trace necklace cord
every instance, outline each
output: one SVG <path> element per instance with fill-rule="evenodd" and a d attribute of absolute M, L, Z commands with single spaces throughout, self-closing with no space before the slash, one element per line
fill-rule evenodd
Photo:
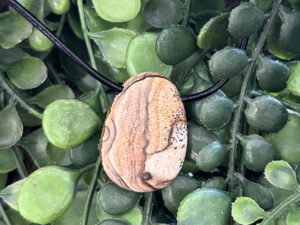
<path fill-rule="evenodd" d="M 90 75 L 100 82 L 107 86 L 120 92 L 124 89 L 121 85 L 110 80 L 91 67 L 90 65 L 83 60 L 76 54 L 70 49 L 57 37 L 38 19 L 30 12 L 19 3 L 15 0 L 9 0 L 9 5 L 24 17 L 28 21 L 49 39 L 62 51 Z M 224 79 L 218 81 L 211 87 L 201 92 L 194 94 L 186 96 L 181 96 L 182 101 L 192 101 L 201 99 L 206 97 L 214 93 L 223 87 L 228 81 L 228 79 Z M 240 49 L 246 49 L 248 41 L 248 37 L 241 40 Z"/>

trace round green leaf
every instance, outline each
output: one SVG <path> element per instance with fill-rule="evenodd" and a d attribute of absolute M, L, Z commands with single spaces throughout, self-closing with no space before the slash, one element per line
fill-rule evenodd
<path fill-rule="evenodd" d="M 46 80 L 47 76 L 47 68 L 42 60 L 38 58 L 34 57 L 27 57 L 19 60 L 10 65 L 9 66 L 6 71 L 8 76 L 14 85 L 16 85 L 18 88 L 26 90 L 35 88 L 39 86 Z"/>
<path fill-rule="evenodd" d="M 18 0 L 19 3 L 27 9 L 30 9 L 32 7 L 34 0 Z"/>
<path fill-rule="evenodd" d="M 106 183 L 101 189 L 98 196 L 98 201 L 101 206 L 102 209 L 107 213 L 111 215 L 116 215 L 123 214 L 131 210 L 137 203 L 141 196 L 139 193 L 134 192 L 126 190 L 116 185 L 111 183 Z"/>
<path fill-rule="evenodd" d="M 113 0 L 92 0 L 93 3 L 97 13 L 100 17 L 108 21 L 113 22 L 123 22 L 131 20 L 137 16 L 140 10 L 141 6 L 141 0 L 117 0 L 119 1 Z"/>
<path fill-rule="evenodd" d="M 227 47 L 217 52 L 212 56 L 210 61 L 209 62 L 209 68 L 213 76 L 219 79 L 227 79 L 235 76 L 241 74 L 247 65 L 248 63 L 248 58 L 245 52 L 242 50 L 235 48 Z"/>
<path fill-rule="evenodd" d="M 51 222 L 51 225 L 73 225 L 78 223 L 81 219 L 84 209 L 85 204 L 83 204 L 86 200 L 88 195 L 88 191 L 77 191 L 76 194 L 75 198 L 70 208 L 61 216 L 57 219 Z M 96 196 L 95 194 L 93 200 L 92 198 L 91 208 L 89 216 L 88 225 L 95 225 L 98 221 L 96 213 Z"/>
<path fill-rule="evenodd" d="M 72 164 L 70 158 L 69 153 L 69 149 L 62 149 L 58 147 L 55 146 L 49 142 L 48 143 L 46 149 L 47 154 L 52 161 L 55 162 L 55 165 L 60 166 L 69 166 Z"/>
<path fill-rule="evenodd" d="M 70 0 L 48 0 L 48 3 L 50 7 L 52 12 L 59 15 L 65 14 L 70 8 L 71 2 Z"/>
<path fill-rule="evenodd" d="M 270 143 L 264 138 L 258 135 L 254 134 L 253 135 L 245 136 L 240 139 L 241 143 L 243 147 L 243 153 L 242 157 L 247 168 L 251 170 L 256 172 L 260 172 L 264 171 L 265 166 L 270 162 L 275 159 L 275 152 Z"/>
<path fill-rule="evenodd" d="M 230 218 L 230 212 L 231 198 L 224 192 L 220 190 L 214 189 L 197 189 L 185 197 L 181 203 L 177 215 L 178 225 L 206 225 L 210 224 L 217 225 L 228 225 Z"/>
<path fill-rule="evenodd" d="M 272 145 L 275 151 L 278 158 L 286 161 L 292 164 L 300 162 L 300 154 L 299 150 L 300 146 L 299 132 L 300 120 L 300 114 L 297 113 L 292 111 L 289 111 L 288 118 L 288 120 L 284 127 L 281 129 L 276 133 L 272 133 L 265 136 L 267 139 Z"/>
<path fill-rule="evenodd" d="M 156 72 L 162 74 L 169 77 L 172 71 L 172 66 L 164 64 L 160 60 L 157 56 L 155 49 L 156 41 L 158 34 L 152 33 L 143 33 L 145 34 L 140 34 L 133 38 L 129 44 L 127 51 L 127 55 L 126 60 L 128 73 L 132 76 L 144 72 Z"/>
<path fill-rule="evenodd" d="M 84 37 L 81 25 L 79 18 L 78 11 L 77 12 L 76 8 L 71 8 L 71 9 L 67 14 L 67 18 L 68 24 L 69 24 L 71 29 L 76 36 L 78 38 L 82 40 L 84 39 Z"/>
<path fill-rule="evenodd" d="M 227 184 L 227 183 L 224 178 L 215 176 L 211 178 L 206 181 L 205 182 L 202 186 L 202 188 L 218 189 L 222 190 L 226 190 Z"/>
<path fill-rule="evenodd" d="M 84 9 L 86 20 L 86 21 L 89 31 L 93 33 L 100 32 L 111 29 L 113 28 L 115 24 L 102 19 L 102 18 L 98 16 L 94 8 L 93 7 L 85 6 L 84 5 Z"/>
<path fill-rule="evenodd" d="M 0 149 L 4 148 L 8 148 L 14 145 L 19 141 L 22 136 L 23 132 L 23 125 L 15 107 L 11 108 L 7 107 L 0 112 Z"/>
<path fill-rule="evenodd" d="M 249 36 L 255 32 L 263 25 L 264 19 L 264 12 L 259 8 L 252 4 L 248 3 L 242 3 L 237 7 L 232 10 L 230 14 L 229 21 L 228 29 L 231 35 L 238 38 L 239 37 L 245 37 Z"/>
<path fill-rule="evenodd" d="M 269 92 L 277 92 L 281 91 L 287 86 L 287 82 L 291 73 L 291 71 L 288 66 L 278 61 L 276 61 L 266 58 L 261 57 L 260 60 L 260 66 L 258 71 L 256 75 L 257 77 L 259 86 L 264 90 L 265 90 Z"/>
<path fill-rule="evenodd" d="M 182 175 L 178 175 L 172 182 L 163 189 L 162 190 L 162 196 L 164 201 L 164 205 L 175 215 L 176 215 L 180 203 L 184 198 L 186 196 L 193 191 L 200 187 L 200 183 L 195 180 L 194 178 Z"/>
<path fill-rule="evenodd" d="M 224 11 L 225 5 L 225 1 L 223 0 L 191 0 L 191 4 L 190 9 L 191 13 L 196 15 L 199 16 L 204 13 L 208 12 L 212 12 L 216 11 L 220 12 Z"/>
<path fill-rule="evenodd" d="M 44 112 L 43 117 L 43 127 L 45 134 L 51 143 L 58 147 L 63 148 L 69 148 L 80 144 L 86 140 L 90 137 L 101 127 L 102 123 L 99 118 L 90 106 L 86 103 L 77 100 L 69 99 L 65 99 L 61 100 L 58 100 L 54 102 L 47 106 Z"/>
<path fill-rule="evenodd" d="M 226 150 L 225 150 L 223 145 L 216 141 L 210 144 L 209 144 L 202 148 L 195 160 L 196 160 L 196 164 L 199 169 L 206 172 L 210 172 L 217 168 L 222 162 L 226 154 Z"/>
<path fill-rule="evenodd" d="M 282 22 L 281 29 L 280 27 L 279 41 L 281 46 L 286 50 L 293 53 L 300 54 L 300 45 L 298 39 L 299 41 L 300 31 L 300 13 L 297 11 L 291 11 L 284 8 L 280 8 L 280 13 L 279 15 Z"/>
<path fill-rule="evenodd" d="M 273 206 L 273 197 L 272 193 L 270 189 L 263 186 L 257 183 L 251 182 L 244 178 L 242 179 L 243 189 L 243 196 L 248 197 L 252 199 L 262 208 L 266 210 L 270 210 Z"/>
<path fill-rule="evenodd" d="M 298 186 L 295 173 L 289 164 L 285 161 L 272 161 L 266 166 L 265 170 L 265 174 L 266 178 L 270 183 L 276 187 L 287 190 L 293 190 L 297 188 Z"/>
<path fill-rule="evenodd" d="M 69 153 L 70 155 L 70 159 L 72 163 L 72 165 L 80 168 L 92 163 L 96 161 L 99 156 L 99 152 L 98 147 L 100 139 L 99 137 L 102 136 L 98 133 L 94 135 L 86 141 L 81 144 L 71 148 Z"/>
<path fill-rule="evenodd" d="M 250 2 L 260 8 L 264 11 L 265 11 L 265 12 L 270 10 L 272 6 L 273 0 L 250 0 Z"/>
<path fill-rule="evenodd" d="M 191 104 L 191 113 L 193 117 L 194 121 L 210 130 L 218 130 L 224 127 L 231 121 L 234 110 L 234 105 L 231 99 L 230 99 L 222 92 L 220 91 L 216 94 L 212 95 L 201 101 L 196 101 Z"/>
<path fill-rule="evenodd" d="M 99 47 L 101 52 L 106 60 L 111 64 L 115 66 L 118 68 L 125 68 L 126 66 L 126 54 L 128 45 L 131 40 L 136 34 L 136 33 L 130 30 L 121 28 L 113 28 L 113 29 L 97 33 L 94 33 L 90 34 L 90 35 Z"/>
<path fill-rule="evenodd" d="M 298 64 L 292 69 L 292 73 L 287 83 L 287 87 L 286 90 L 291 93 L 295 95 L 300 96 L 300 88 L 299 90 L 300 84 L 300 63 L 296 63 Z"/>
<path fill-rule="evenodd" d="M 28 40 L 31 47 L 36 51 L 42 52 L 44 51 L 48 51 L 54 44 L 43 34 L 36 28 L 34 28 L 32 33 Z"/>
<path fill-rule="evenodd" d="M 97 215 L 100 222 L 101 222 L 108 219 L 117 219 L 128 222 L 132 225 L 141 225 L 143 217 L 143 215 L 142 211 L 140 207 L 136 206 L 128 212 L 123 214 L 117 215 L 111 215 L 105 212 L 102 208 L 100 204 L 97 204 Z"/>
<path fill-rule="evenodd" d="M 155 27 L 160 28 L 166 28 L 170 26 L 178 23 L 183 17 L 183 10 L 184 8 L 182 2 L 179 0 L 150 0 L 145 4 L 144 9 L 144 15 L 148 23 Z"/>
<path fill-rule="evenodd" d="M 256 98 L 249 103 L 245 111 L 245 113 L 248 123 L 253 127 L 264 131 L 271 132 L 276 132 L 283 128 L 286 123 L 288 119 L 288 113 L 286 109 L 282 103 L 274 97 L 266 95 L 263 95 Z"/>
<path fill-rule="evenodd" d="M 16 164 L 12 151 L 12 149 L 0 149 L 0 173 L 6 173 L 11 171 L 15 169 L 16 168 Z"/>
<path fill-rule="evenodd" d="M 32 31 L 33 26 L 22 16 L 18 13 L 13 11 L 9 11 L 0 14 L 0 44 L 4 49 L 8 49 L 13 47 L 20 43 L 22 41 L 30 36 Z"/>
<path fill-rule="evenodd" d="M 70 206 L 73 200 L 75 192 L 75 186 L 78 178 L 78 174 L 72 170 L 54 166 L 47 166 L 49 167 L 44 167 L 37 170 L 30 175 L 21 186 L 18 196 L 18 203 L 19 211 L 22 216 L 29 221 L 40 224 L 45 224 L 50 222 L 54 220 L 63 214 Z"/>
<path fill-rule="evenodd" d="M 28 221 L 27 221 L 21 216 L 19 212 L 11 208 L 9 208 L 6 212 L 7 216 L 9 219 L 11 223 L 11 224 L 20 225 L 31 225 L 33 224 Z"/>
<path fill-rule="evenodd" d="M 14 48 L 6 49 L 0 48 L 0 64 L 7 65 L 11 64 L 16 61 L 24 57 L 26 57 L 30 55 L 28 54 L 21 49 L 22 48 L 16 47 L 12 47 Z"/>
<path fill-rule="evenodd" d="M 232 215 L 235 221 L 243 225 L 247 225 L 251 224 L 259 219 L 264 218 L 265 214 L 265 211 L 259 207 L 259 206 L 253 199 L 246 197 L 241 197 L 236 199 L 234 203 L 232 205 Z"/>
<path fill-rule="evenodd" d="M 196 40 L 194 36 L 193 31 L 181 26 L 175 26 L 170 28 L 164 29 L 159 35 L 156 41 L 156 51 L 157 55 L 161 61 L 169 65 L 173 65 L 177 64 L 185 59 L 197 50 Z"/>
<path fill-rule="evenodd" d="M 279 39 L 282 22 L 279 16 L 276 16 L 274 22 L 272 23 L 270 31 L 267 37 L 267 41 L 268 49 L 272 54 L 281 59 L 289 60 L 297 56 L 299 54 L 289 51 L 282 46 Z"/>
<path fill-rule="evenodd" d="M 53 85 L 45 89 L 35 96 L 33 100 L 33 103 L 41 107 L 42 108 L 47 108 L 45 107 L 54 101 L 60 99 L 71 99 L 75 98 L 75 96 L 72 90 L 72 89 L 67 86 L 63 85 Z"/>
<path fill-rule="evenodd" d="M 202 27 L 198 36 L 198 40 L 197 43 L 200 48 L 209 50 L 210 49 L 216 48 L 224 44 L 228 38 L 229 37 L 229 33 L 227 29 L 228 25 L 228 23 L 229 13 L 224 13 L 212 18 Z"/>
<path fill-rule="evenodd" d="M 295 209 L 289 212 L 286 219 L 286 225 L 298 225 L 300 220 L 300 209 L 298 208 L 296 209 Z"/>
<path fill-rule="evenodd" d="M 42 128 L 39 128 L 31 133 L 25 137 L 20 141 L 20 145 L 25 149 L 32 159 L 37 166 L 38 167 L 42 167 L 55 164 L 49 157 L 46 150 L 48 140 L 44 133 Z"/>

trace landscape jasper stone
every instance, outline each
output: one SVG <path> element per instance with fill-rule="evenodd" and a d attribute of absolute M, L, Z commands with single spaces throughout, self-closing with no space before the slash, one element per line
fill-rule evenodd
<path fill-rule="evenodd" d="M 170 183 L 177 175 L 182 167 L 186 152 L 187 146 L 187 133 L 186 118 L 183 104 L 176 88 L 167 77 L 157 73 L 146 72 L 136 75 L 125 82 L 123 91 L 116 96 L 106 119 L 102 133 L 100 149 L 103 167 L 110 179 L 123 188 L 137 192 L 150 192 L 164 187 Z"/>

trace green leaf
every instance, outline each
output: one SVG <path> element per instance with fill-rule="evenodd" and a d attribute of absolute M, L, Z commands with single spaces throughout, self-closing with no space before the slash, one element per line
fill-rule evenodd
<path fill-rule="evenodd" d="M 76 36 L 80 39 L 83 40 L 84 38 L 81 26 L 79 19 L 79 16 L 77 10 L 74 8 L 73 8 L 68 12 L 67 17 L 67 19 L 71 29 Z"/>
<path fill-rule="evenodd" d="M 300 63 L 296 63 L 298 64 L 292 69 L 292 73 L 288 81 L 286 90 L 291 93 L 295 95 L 300 96 L 300 88 L 299 90 L 300 84 Z"/>
<path fill-rule="evenodd" d="M 42 33 L 36 28 L 34 28 L 32 33 L 28 40 L 31 47 L 36 51 L 37 51 L 41 52 L 50 50 L 51 46 L 52 48 L 54 44 Z"/>
<path fill-rule="evenodd" d="M 136 34 L 136 33 L 130 30 L 121 28 L 113 28 L 113 29 L 105 31 L 98 33 L 91 33 L 90 35 L 99 47 L 101 52 L 106 60 L 111 64 L 116 67 L 119 68 L 125 68 L 126 66 L 126 54 L 128 45 L 131 40 Z"/>
<path fill-rule="evenodd" d="M 21 216 L 19 212 L 11 208 L 10 207 L 7 211 L 6 209 L 6 213 L 11 223 L 11 224 L 18 225 L 36 225 L 27 221 Z"/>
<path fill-rule="evenodd" d="M 112 22 L 123 22 L 131 20 L 135 18 L 138 14 L 140 10 L 141 6 L 141 0 L 120 0 L 116 1 L 106 0 L 92 0 L 93 3 L 95 8 L 98 15 L 105 20 Z"/>
<path fill-rule="evenodd" d="M 299 152 L 300 144 L 299 134 L 300 118 L 300 114 L 290 110 L 288 112 L 288 119 L 286 124 L 278 132 L 265 135 L 266 138 L 271 144 L 276 153 L 277 157 L 282 160 L 284 160 L 291 164 L 299 163 L 300 161 L 300 150 Z"/>
<path fill-rule="evenodd" d="M 235 221 L 239 223 L 239 224 L 246 225 L 251 224 L 258 220 L 259 219 L 264 218 L 265 214 L 265 211 L 261 208 L 259 206 L 253 199 L 246 197 L 241 197 L 236 199 L 234 203 L 232 205 L 232 215 Z"/>
<path fill-rule="evenodd" d="M 46 80 L 47 76 L 47 68 L 42 60 L 38 58 L 34 57 L 27 57 L 19 60 L 15 62 L 10 65 L 9 66 L 6 71 L 8 76 L 13 84 L 17 86 L 18 88 L 26 90 L 35 88 L 39 86 Z"/>
<path fill-rule="evenodd" d="M 229 13 L 224 13 L 210 19 L 202 28 L 198 36 L 198 40 L 197 43 L 200 48 L 205 49 L 212 49 L 220 46 L 224 44 L 228 38 L 229 37 L 229 33 L 227 29 L 228 25 L 228 23 Z"/>
<path fill-rule="evenodd" d="M 268 163 L 268 164 L 265 169 L 265 174 L 266 178 L 270 183 L 276 187 L 287 190 L 294 190 L 298 188 L 298 186 L 295 173 L 289 164 L 285 161 L 275 161 Z"/>
<path fill-rule="evenodd" d="M 87 25 L 90 32 L 97 33 L 95 32 L 100 32 L 111 29 L 116 25 L 114 24 L 104 20 L 100 17 L 97 14 L 94 8 L 92 7 L 85 6 L 84 9 L 85 14 L 86 18 Z"/>
<path fill-rule="evenodd" d="M 272 6 L 273 0 L 250 0 L 250 2 L 260 8 L 265 11 L 265 12 L 270 10 Z"/>
<path fill-rule="evenodd" d="M 191 0 L 191 5 L 190 9 L 192 14 L 199 15 L 208 12 L 218 11 L 220 12 L 224 10 L 225 6 L 225 1 L 223 0 Z"/>
<path fill-rule="evenodd" d="M 179 0 L 171 0 L 173 1 L 165 0 L 150 0 L 145 4 L 144 9 L 144 16 L 148 23 L 157 28 L 166 28 L 178 23 L 183 17 L 183 11 L 184 7 L 181 1 Z"/>
<path fill-rule="evenodd" d="M 25 180 L 26 179 L 22 179 L 22 180 L 17 181 L 13 183 L 12 184 L 7 186 L 7 187 L 0 191 L 0 198 L 8 205 L 13 209 L 17 211 L 18 211 L 18 205 L 17 200 L 19 191 L 21 186 Z"/>
<path fill-rule="evenodd" d="M 52 12 L 59 15 L 65 14 L 70 8 L 71 2 L 70 0 L 48 0 L 48 3 L 50 7 Z"/>
<path fill-rule="evenodd" d="M 258 30 L 263 24 L 265 19 L 264 14 L 264 12 L 259 8 L 254 5 L 248 2 L 246 3 L 242 3 L 238 6 L 233 9 L 230 14 L 229 21 L 228 30 L 232 36 L 236 38 L 249 36 Z"/>
<path fill-rule="evenodd" d="M 0 112 L 0 149 L 8 148 L 14 145 L 19 141 L 22 136 L 23 132 L 23 125 L 15 107 L 11 108 L 7 107 Z"/>
<path fill-rule="evenodd" d="M 152 33 L 145 33 L 135 36 L 137 37 L 133 38 L 128 47 L 126 60 L 127 66 L 127 70 L 131 77 L 139 73 L 146 72 L 156 72 L 162 74 L 169 77 L 172 71 L 172 66 L 164 64 L 160 60 L 157 56 L 155 49 L 156 41 L 158 34 Z"/>
<path fill-rule="evenodd" d="M 34 0 L 19 0 L 17 1 L 27 9 L 30 9 L 32 7 Z"/>
<path fill-rule="evenodd" d="M 194 191 L 189 194 L 182 200 L 178 209 L 177 217 L 178 225 L 228 225 L 230 220 L 231 197 L 226 193 L 220 190 L 214 189 L 210 189 L 202 188 Z"/>
<path fill-rule="evenodd" d="M 174 65 L 179 63 L 194 53 L 197 49 L 196 39 L 193 31 L 189 29 L 182 26 L 174 26 L 163 30 L 159 35 L 156 41 L 156 51 L 157 55 L 161 61 L 169 65 Z"/>
<path fill-rule="evenodd" d="M 294 209 L 292 209 L 288 214 L 286 220 L 286 225 L 298 225 L 300 220 L 300 209 L 298 208 Z"/>
<path fill-rule="evenodd" d="M 75 97 L 74 93 L 72 90 L 72 89 L 65 85 L 53 85 L 45 89 L 34 97 L 33 102 L 35 104 L 41 107 L 42 108 L 47 108 L 45 107 L 54 101 L 60 99 L 74 99 Z"/>
<path fill-rule="evenodd" d="M 1 45 L 4 49 L 8 49 L 11 48 L 15 46 L 25 39 L 27 39 L 31 34 L 33 26 L 22 16 L 18 13 L 13 11 L 9 11 L 0 14 L 0 47 Z"/>
<path fill-rule="evenodd" d="M 35 164 L 39 167 L 42 167 L 50 165 L 54 165 L 54 163 L 49 157 L 47 154 L 46 148 L 47 146 L 48 140 L 43 131 L 41 127 L 27 136 L 25 138 L 21 139 L 20 144 L 27 152 L 33 160 Z"/>
<path fill-rule="evenodd" d="M 97 215 L 100 222 L 101 222 L 107 219 L 119 219 L 124 220 L 128 222 L 132 225 L 141 225 L 142 221 L 143 215 L 141 208 L 138 206 L 136 206 L 128 212 L 123 214 L 117 215 L 111 215 L 107 213 L 101 208 L 100 204 L 97 204 Z"/>
<path fill-rule="evenodd" d="M 7 65 L 14 63 L 14 62 L 19 60 L 24 57 L 28 57 L 29 55 L 20 48 L 18 47 L 16 47 L 8 49 L 4 49 L 0 47 L 0 64 Z"/>
<path fill-rule="evenodd" d="M 78 180 L 78 171 L 55 166 L 49 166 L 38 169 L 28 176 L 21 186 L 18 195 L 18 206 L 20 214 L 29 221 L 40 224 L 46 224 L 60 217 L 71 205 L 73 201 L 75 192 L 75 187 Z"/>
<path fill-rule="evenodd" d="M 62 149 L 58 147 L 55 146 L 49 142 L 48 143 L 46 149 L 48 155 L 51 160 L 55 162 L 55 165 L 60 166 L 70 166 L 72 163 L 70 159 L 69 153 L 69 149 Z"/>
<path fill-rule="evenodd" d="M 12 171 L 16 168 L 16 164 L 12 151 L 12 149 L 0 149 L 0 173 L 6 173 Z"/>
<path fill-rule="evenodd" d="M 84 209 L 84 204 L 83 204 L 86 200 L 88 195 L 88 191 L 81 191 L 76 193 L 76 196 L 71 206 L 62 216 L 55 220 L 51 222 L 51 225 L 68 225 L 77 224 L 81 219 Z M 91 206 L 91 210 L 89 216 L 88 225 L 95 225 L 98 221 L 96 214 L 96 195 L 94 195 Z"/>
<path fill-rule="evenodd" d="M 78 145 L 82 143 L 90 137 L 102 126 L 102 122 L 92 108 L 86 103 L 77 100 L 69 99 L 64 99 L 62 100 L 58 100 L 54 102 L 47 106 L 44 112 L 43 117 L 43 127 L 45 134 L 50 142 L 56 146 L 62 148 L 69 148 Z"/>

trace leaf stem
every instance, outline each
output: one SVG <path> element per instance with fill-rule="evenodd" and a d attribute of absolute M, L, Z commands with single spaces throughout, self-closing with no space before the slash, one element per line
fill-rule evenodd
<path fill-rule="evenodd" d="M 79 169 L 79 170 L 81 174 L 85 173 L 91 170 L 95 167 L 95 163 L 91 163 L 93 164 L 90 164 L 84 167 Z"/>
<path fill-rule="evenodd" d="M 6 225 L 12 225 L 8 217 L 7 216 L 7 215 L 0 201 L 0 214 L 1 214 Z"/>
<path fill-rule="evenodd" d="M 229 189 L 230 191 L 234 190 L 235 186 L 234 176 L 235 168 L 235 162 L 237 151 L 237 145 L 238 141 L 237 138 L 237 134 L 240 128 L 240 122 L 245 103 L 244 100 L 245 96 L 249 95 L 249 83 L 251 76 L 255 70 L 259 55 L 261 52 L 265 43 L 268 34 L 269 34 L 271 26 L 279 10 L 280 5 L 283 0 L 275 0 L 272 11 L 271 16 L 266 24 L 264 29 L 262 33 L 259 38 L 257 45 L 253 53 L 253 61 L 246 67 L 245 77 L 243 81 L 241 90 L 238 102 L 238 107 L 233 120 L 231 134 L 231 149 L 229 159 L 228 173 L 227 176 L 229 179 Z"/>
<path fill-rule="evenodd" d="M 289 208 L 291 204 L 295 203 L 298 201 L 300 201 L 300 192 L 297 192 L 287 198 L 286 200 L 282 202 L 267 215 L 267 218 L 264 219 L 262 223 L 259 224 L 261 225 L 267 225 L 272 221 L 281 215 L 282 215 L 282 213 Z"/>
<path fill-rule="evenodd" d="M 91 66 L 96 70 L 97 70 L 97 67 L 93 51 L 92 46 L 90 40 L 88 36 L 88 32 L 84 14 L 83 4 L 83 0 L 77 0 L 77 3 L 79 14 L 81 25 L 82 31 L 84 36 L 85 42 L 89 56 L 91 62 Z M 97 88 L 100 92 L 100 96 L 102 107 L 104 113 L 108 111 L 109 105 L 109 101 L 105 91 L 102 84 L 99 82 L 96 83 L 98 84 Z"/>
<path fill-rule="evenodd" d="M 12 149 L 13 156 L 15 160 L 17 168 L 17 170 L 19 174 L 22 179 L 28 176 L 28 174 L 24 165 L 23 161 L 22 161 L 20 156 L 18 147 L 16 146 L 15 145 Z"/>
<path fill-rule="evenodd" d="M 144 213 L 142 225 L 150 225 L 151 223 L 151 217 L 153 198 L 153 192 L 150 192 L 145 194 L 145 198 L 146 200 L 144 208 Z"/>
<path fill-rule="evenodd" d="M 95 170 L 92 179 L 92 180 L 89 186 L 88 191 L 88 197 L 87 197 L 85 205 L 83 214 L 82 216 L 81 225 L 87 225 L 88 223 L 88 219 L 91 205 L 95 190 L 96 190 L 97 182 L 98 178 L 101 168 L 101 161 L 100 156 L 97 161 L 95 167 L 96 165 Z"/>
<path fill-rule="evenodd" d="M 190 11 L 191 0 L 185 0 L 184 6 L 185 4 L 185 10 L 183 19 L 182 26 L 187 27 L 188 23 L 188 22 Z"/>
<path fill-rule="evenodd" d="M 30 113 L 40 119 L 42 119 L 42 113 L 40 112 L 36 109 L 31 106 L 17 93 L 13 89 L 8 83 L 5 78 L 3 73 L 1 71 L 0 74 L 0 82 L 2 86 L 9 94 L 13 96 L 15 95 L 16 101 L 24 108 L 30 112 L 28 113 Z"/>

